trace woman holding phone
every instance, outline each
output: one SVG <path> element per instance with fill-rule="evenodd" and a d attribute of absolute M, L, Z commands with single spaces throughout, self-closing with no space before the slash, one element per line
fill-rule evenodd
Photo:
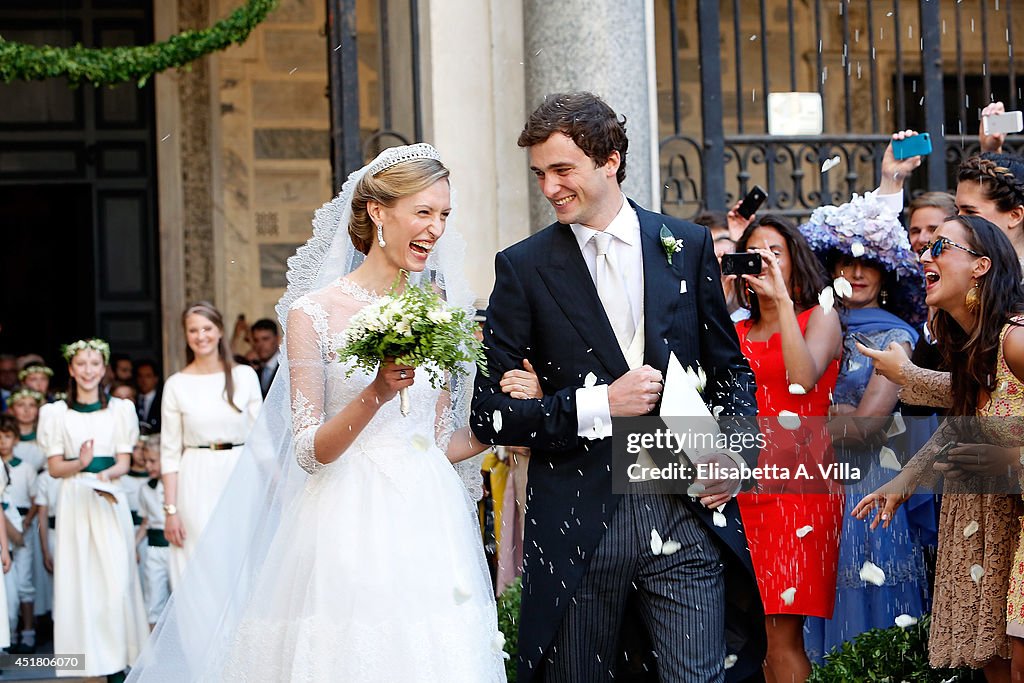
<path fill-rule="evenodd" d="M 759 274 L 742 274 L 741 301 L 752 311 L 749 319 L 735 324 L 741 347 L 754 372 L 758 384 L 757 399 L 760 417 L 796 414 L 802 423 L 793 430 L 775 428 L 758 464 L 792 472 L 802 465 L 814 472 L 831 461 L 830 439 L 824 428 L 842 351 L 842 334 L 838 315 L 818 305 L 818 293 L 827 285 L 823 269 L 798 229 L 784 218 L 767 215 L 748 227 L 738 242 L 738 251 L 758 253 L 764 265 Z M 833 609 L 843 502 L 841 485 L 816 476 L 813 481 L 785 480 L 763 481 L 759 492 L 739 494 L 738 498 L 765 612 L 768 647 L 764 669 L 768 681 L 806 680 L 811 665 L 804 650 L 803 623 L 806 616 L 830 617 Z M 798 529 L 812 525 L 813 533 L 798 534 Z"/>

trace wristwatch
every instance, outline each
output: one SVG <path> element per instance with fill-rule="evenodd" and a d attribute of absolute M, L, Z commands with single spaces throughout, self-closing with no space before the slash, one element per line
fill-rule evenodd
<path fill-rule="evenodd" d="M 166 515 L 176 515 L 177 511 L 176 505 L 172 504 L 163 504 L 163 510 Z"/>

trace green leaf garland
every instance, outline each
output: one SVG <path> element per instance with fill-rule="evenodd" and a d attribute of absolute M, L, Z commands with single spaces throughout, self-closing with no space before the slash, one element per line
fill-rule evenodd
<path fill-rule="evenodd" d="M 125 46 L 98 48 L 87 48 L 78 43 L 72 47 L 37 46 L 0 39 L 0 80 L 9 83 L 15 80 L 29 81 L 65 77 L 74 86 L 86 81 L 96 86 L 109 86 L 132 81 L 143 87 L 151 76 L 171 68 L 182 67 L 210 53 L 225 49 L 234 43 L 241 44 L 278 4 L 278 0 L 249 0 L 246 4 L 209 28 L 181 32 L 162 42 L 139 46 Z"/>

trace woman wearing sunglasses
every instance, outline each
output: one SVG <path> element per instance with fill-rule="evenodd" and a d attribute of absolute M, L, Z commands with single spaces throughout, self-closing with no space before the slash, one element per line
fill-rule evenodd
<path fill-rule="evenodd" d="M 941 509 L 929 656 L 932 667 L 982 667 L 988 681 L 1009 680 L 1011 649 L 1018 665 L 1024 665 L 1024 622 L 1019 614 L 1024 572 L 1019 571 L 1024 552 L 1011 565 L 1018 534 L 1019 496 L 992 491 L 1005 491 L 1007 467 L 1020 467 L 1020 447 L 1024 442 L 1024 332 L 1018 329 L 1024 321 L 1024 293 L 1017 258 L 1009 239 L 995 224 L 976 216 L 957 216 L 946 221 L 920 255 L 926 282 L 926 303 L 936 311 L 930 324 L 951 380 L 932 385 L 932 393 L 947 393 L 951 416 L 892 482 L 863 498 L 854 509 L 854 517 L 865 519 L 875 510 L 871 528 L 887 527 L 898 509 L 918 486 L 933 484 L 941 473 L 945 478 Z M 957 443 L 944 458 L 938 454 L 949 440 Z M 874 357 L 877 353 L 858 345 L 863 354 Z M 1007 593 L 1013 612 L 1007 615 Z"/>

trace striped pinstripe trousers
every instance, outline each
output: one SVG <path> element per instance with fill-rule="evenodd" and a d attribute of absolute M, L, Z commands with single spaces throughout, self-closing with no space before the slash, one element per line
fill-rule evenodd
<path fill-rule="evenodd" d="M 554 640 L 544 659 L 543 681 L 547 683 L 595 683 L 615 680 L 614 670 L 624 610 L 631 589 L 636 588 L 641 616 L 650 634 L 661 683 L 721 683 L 724 679 L 725 638 L 724 627 L 724 579 L 720 552 L 711 532 L 680 497 L 673 495 L 625 495 L 620 502 L 570 603 Z M 665 540 L 676 540 L 682 545 L 676 553 L 654 555 L 651 546 L 652 528 Z"/>

